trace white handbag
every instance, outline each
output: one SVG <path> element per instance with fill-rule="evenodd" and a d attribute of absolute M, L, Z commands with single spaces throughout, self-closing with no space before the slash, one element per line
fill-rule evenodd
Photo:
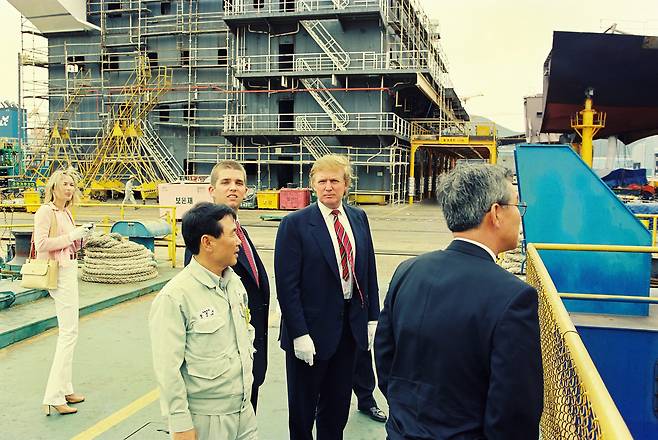
<path fill-rule="evenodd" d="M 22 266 L 20 272 L 22 277 L 20 285 L 25 288 L 48 290 L 55 290 L 58 286 L 58 281 L 59 261 L 51 259 L 44 260 L 36 259 L 36 255 L 33 236 L 31 241 L 30 256 Z M 53 237 L 54 233 L 57 229 L 57 223 L 54 211 L 49 232 L 49 237 Z"/>
<path fill-rule="evenodd" d="M 27 259 L 21 268 L 20 272 L 22 276 L 20 286 L 26 288 L 48 290 L 55 290 L 58 286 L 58 273 L 59 265 L 57 260 L 47 259 L 49 260 Z"/>

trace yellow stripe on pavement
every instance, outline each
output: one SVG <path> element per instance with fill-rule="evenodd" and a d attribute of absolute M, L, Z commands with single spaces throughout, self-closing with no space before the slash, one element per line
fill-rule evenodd
<path fill-rule="evenodd" d="M 72 440 L 90 440 L 94 439 L 111 428 L 125 420 L 134 414 L 155 401 L 159 398 L 159 390 L 156 388 L 111 415 L 100 421 L 93 426 L 72 438 Z"/>

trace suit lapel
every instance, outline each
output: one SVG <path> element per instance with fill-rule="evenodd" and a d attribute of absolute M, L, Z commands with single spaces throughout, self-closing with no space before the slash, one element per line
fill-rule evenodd
<path fill-rule="evenodd" d="M 251 246 L 252 251 L 252 255 L 254 255 L 254 262 L 256 262 L 256 258 L 254 252 L 254 248 L 252 243 L 245 229 L 242 228 L 243 231 L 248 243 L 247 243 L 239 248 L 238 259 L 238 264 L 240 264 L 249 275 L 254 282 L 257 281 L 253 273 L 245 252 L 243 247 L 247 245 Z"/>
<path fill-rule="evenodd" d="M 321 252 L 337 279 L 340 279 L 335 253 L 332 241 L 324 219 L 318 206 L 315 204 L 310 212 L 309 225 L 312 235 L 316 241 Z"/>

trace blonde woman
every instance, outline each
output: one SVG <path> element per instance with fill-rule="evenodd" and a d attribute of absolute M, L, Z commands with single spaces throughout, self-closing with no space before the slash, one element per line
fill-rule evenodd
<path fill-rule="evenodd" d="M 79 191 L 77 187 L 79 176 L 74 169 L 54 171 L 45 188 L 45 198 L 44 203 L 35 214 L 33 239 L 38 259 L 53 259 L 59 262 L 58 283 L 57 289 L 49 291 L 50 296 L 54 299 L 59 330 L 55 354 L 50 372 L 43 402 L 45 414 L 49 416 L 52 407 L 61 415 L 77 413 L 77 409 L 68 405 L 85 401 L 83 396 L 74 392 L 72 382 L 72 363 L 74 350 L 78 334 L 79 303 L 76 252 L 81 248 L 82 240 L 89 234 L 91 225 L 75 227 L 69 208 L 79 200 Z"/>

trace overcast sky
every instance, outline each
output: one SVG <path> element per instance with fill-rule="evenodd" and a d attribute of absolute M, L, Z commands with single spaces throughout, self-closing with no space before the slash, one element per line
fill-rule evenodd
<path fill-rule="evenodd" d="M 451 78 L 458 94 L 463 98 L 474 96 L 466 101 L 465 106 L 469 113 L 485 116 L 513 130 L 523 131 L 523 97 L 542 92 L 542 65 L 551 47 L 553 30 L 601 32 L 612 23 L 618 23 L 618 29 L 633 33 L 658 36 L 658 0 L 487 0 L 420 0 L 430 18 L 439 20 L 442 34 L 442 43 L 448 56 Z M 0 70 L 0 100 L 17 101 L 17 53 L 20 47 L 20 16 L 6 0 L 0 0 L 0 56 L 3 61 Z"/>

